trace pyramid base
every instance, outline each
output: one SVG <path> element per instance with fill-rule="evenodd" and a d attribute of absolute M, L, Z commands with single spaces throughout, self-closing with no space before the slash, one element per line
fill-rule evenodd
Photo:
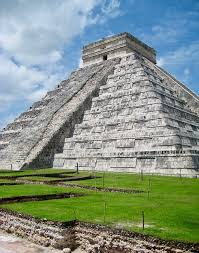
<path fill-rule="evenodd" d="M 199 155 L 198 151 L 192 150 L 190 151 L 172 151 L 168 155 L 168 151 L 152 152 L 141 152 L 135 156 L 127 157 L 96 157 L 98 158 L 90 157 L 73 157 L 67 158 L 62 154 L 57 154 L 54 161 L 53 166 L 55 168 L 59 168 L 76 169 L 78 162 L 78 168 L 81 170 L 98 171 L 121 172 L 127 172 L 138 173 L 142 172 L 146 174 L 152 174 L 173 176 L 194 177 L 199 177 Z"/>

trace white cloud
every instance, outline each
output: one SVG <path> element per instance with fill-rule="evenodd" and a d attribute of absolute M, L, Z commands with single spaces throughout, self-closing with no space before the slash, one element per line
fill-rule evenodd
<path fill-rule="evenodd" d="M 117 0 L 106 1 L 108 0 L 88 0 L 84 1 L 80 0 L 56 0 L 52 1 L 46 0 L 38 0 L 30 1 L 18 0 L 12 1 L 2 0 L 0 3 L 0 48 L 12 56 L 14 55 L 15 59 L 21 63 L 26 64 L 43 64 L 60 60 L 64 46 L 71 41 L 71 39 L 78 35 L 89 25 L 98 22 L 102 19 L 113 18 L 120 14 L 120 2 Z M 92 11 L 97 5 L 101 5 L 101 12 L 94 16 Z"/>
<path fill-rule="evenodd" d="M 30 1 L 16 0 L 11 2 L 4 0 L 0 2 L 0 27 L 1 31 L 0 36 L 0 47 L 10 55 L 14 56 L 17 61 L 24 64 L 41 64 L 48 63 L 49 61 L 56 61 L 60 59 L 64 45 L 70 41 L 75 36 L 82 32 L 88 24 L 88 20 L 92 19 L 92 10 L 99 2 L 95 0 L 89 0 L 85 1 L 75 0 L 71 1 L 63 0 L 57 0 L 53 1 L 45 0 L 38 0 Z"/>
<path fill-rule="evenodd" d="M 36 68 L 32 67 L 27 67 L 23 65 L 18 65 L 10 59 L 4 55 L 0 54 L 0 67 L 1 65 L 0 72 L 0 113 L 5 113 L 0 117 L 3 118 L 6 113 L 14 115 L 12 112 L 12 108 L 15 109 L 15 105 L 18 103 L 26 105 L 40 99 L 48 91 L 46 90 L 53 88 L 59 81 L 61 76 L 60 72 L 49 75 L 49 72 L 44 70 L 40 70 Z M 6 117 L 7 120 L 7 114 Z"/>
<path fill-rule="evenodd" d="M 122 12 L 121 11 L 119 8 L 120 8 L 120 1 L 118 0 L 112 0 L 108 1 L 104 1 L 104 3 L 102 7 L 102 13 L 106 14 L 104 15 L 110 17 L 115 17 L 119 15 L 121 15 Z"/>
<path fill-rule="evenodd" d="M 120 0 L 102 0 L 101 3 L 102 3 L 101 8 L 101 13 L 99 13 L 94 17 L 96 18 L 92 18 L 90 21 L 91 24 L 95 24 L 97 23 L 104 24 L 108 19 L 123 15 L 123 11 L 120 8 Z"/>
<path fill-rule="evenodd" d="M 109 1 L 103 0 L 55 0 L 51 1 L 47 0 L 35 0 L 33 1 L 19 0 L 12 1 L 2 0 L 0 2 L 0 88 L 0 112 L 6 111 L 17 103 L 24 103 L 24 101 L 34 101 L 41 98 L 47 90 L 52 89 L 66 74 L 66 68 L 63 64 L 63 54 L 65 49 L 75 37 L 81 34 L 87 26 L 99 23 L 103 20 L 115 17 L 119 14 L 119 9 L 120 5 L 118 0 L 113 0 Z M 96 7 L 98 7 L 98 13 L 93 14 Z"/>
<path fill-rule="evenodd" d="M 33 89 L 37 87 L 37 85 L 45 80 L 45 77 L 43 73 L 33 68 L 29 68 L 23 65 L 18 65 L 10 59 L 4 55 L 2 53 L 0 56 L 0 79 L 1 83 L 0 88 L 0 93 L 4 95 L 9 95 L 5 97 L 10 97 L 10 99 L 14 98 L 15 97 L 17 98 L 20 93 L 26 94 L 31 89 Z"/>

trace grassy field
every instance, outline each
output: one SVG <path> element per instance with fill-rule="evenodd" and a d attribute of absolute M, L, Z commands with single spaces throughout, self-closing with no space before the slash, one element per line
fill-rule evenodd
<path fill-rule="evenodd" d="M 59 193 L 68 192 L 68 189 L 63 187 L 52 186 L 44 185 L 7 185 L 5 186 L 0 186 L 0 196 L 1 198 L 10 197 L 21 196 L 40 195 Z"/>
<path fill-rule="evenodd" d="M 12 183 L 13 181 L 14 180 L 5 179 L 1 179 L 0 177 L 0 183 Z"/>
<path fill-rule="evenodd" d="M 71 170 L 61 169 L 36 169 L 38 170 L 33 170 L 17 171 L 1 171 L 0 169 L 0 177 L 7 177 L 20 176 L 37 175 L 42 175 L 42 174 L 44 175 L 49 174 L 47 175 L 54 174 L 69 173 L 73 172 Z"/>
<path fill-rule="evenodd" d="M 131 174 L 107 173 L 96 173 L 97 178 L 93 179 L 74 181 L 68 183 L 111 188 L 138 189 L 143 190 L 143 193 L 131 194 L 124 193 L 102 192 L 80 189 L 74 187 L 68 188 L 43 185 L 31 185 L 1 186 L 0 197 L 13 196 L 51 193 L 60 192 L 71 192 L 84 193 L 85 196 L 76 198 L 18 203 L 2 205 L 2 206 L 13 210 L 32 215 L 36 217 L 45 218 L 52 220 L 65 221 L 75 219 L 94 223 L 105 224 L 115 227 L 124 228 L 132 231 L 136 231 L 167 239 L 195 242 L 199 242 L 199 183 L 197 179 L 191 179 L 171 177 L 149 176 L 144 176 L 142 179 L 140 175 Z M 143 210 L 145 217 L 145 229 L 142 231 L 142 214 Z M 86 171 L 78 175 L 85 175 Z"/>
<path fill-rule="evenodd" d="M 42 182 L 49 181 L 58 180 L 61 178 L 55 177 L 49 177 L 35 176 L 31 176 L 25 177 L 26 176 L 22 177 L 21 177 L 16 180 L 20 180 L 35 181 Z"/>

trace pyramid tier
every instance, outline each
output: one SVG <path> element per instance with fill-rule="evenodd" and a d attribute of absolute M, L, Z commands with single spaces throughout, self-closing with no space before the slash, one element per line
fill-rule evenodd
<path fill-rule="evenodd" d="M 165 81 L 164 76 L 155 71 L 143 58 L 134 53 L 122 58 L 121 62 L 115 66 L 114 73 L 109 75 L 105 85 L 100 87 L 99 96 L 92 99 L 92 104 L 91 109 L 85 112 L 82 123 L 75 126 L 75 129 L 72 137 L 66 138 L 62 154 L 55 154 L 54 167 L 60 167 L 75 168 L 77 161 L 81 169 L 92 169 L 126 171 L 137 171 L 144 169 L 151 173 L 156 173 L 162 169 L 164 174 L 170 174 L 172 169 L 174 174 L 183 169 L 185 174 L 195 174 L 199 168 L 199 115 L 189 105 L 186 100 L 181 99 L 174 88 Z"/>

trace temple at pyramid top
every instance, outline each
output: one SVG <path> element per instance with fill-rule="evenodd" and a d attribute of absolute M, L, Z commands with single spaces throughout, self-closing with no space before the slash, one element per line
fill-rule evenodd
<path fill-rule="evenodd" d="M 93 43 L 87 45 L 83 47 L 83 53 L 82 57 L 83 61 L 83 66 L 86 66 L 92 64 L 101 62 L 107 60 L 112 59 L 117 57 L 121 57 L 129 53 L 133 52 L 133 51 L 138 53 L 145 57 L 154 63 L 156 63 L 156 51 L 132 35 L 126 32 L 125 33 L 121 33 L 117 35 L 112 36 L 105 38 Z"/>

